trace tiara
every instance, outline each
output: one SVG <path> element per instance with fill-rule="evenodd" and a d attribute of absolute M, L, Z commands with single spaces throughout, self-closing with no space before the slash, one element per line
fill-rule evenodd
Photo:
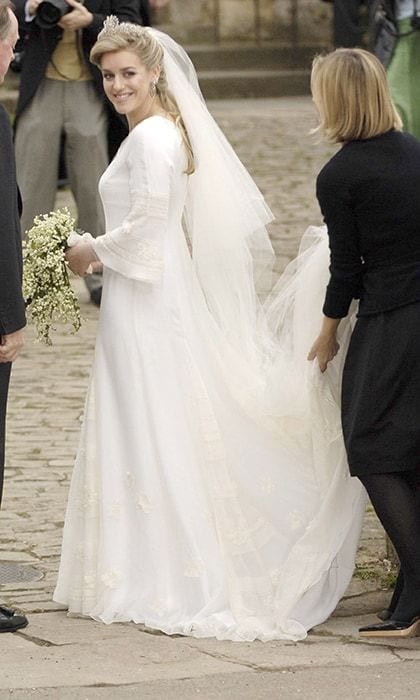
<path fill-rule="evenodd" d="M 105 19 L 102 30 L 98 33 L 98 40 L 109 37 L 112 37 L 116 35 L 123 36 L 129 39 L 138 39 L 147 29 L 142 26 L 133 23 L 125 22 L 120 23 L 118 17 L 111 15 Z"/>

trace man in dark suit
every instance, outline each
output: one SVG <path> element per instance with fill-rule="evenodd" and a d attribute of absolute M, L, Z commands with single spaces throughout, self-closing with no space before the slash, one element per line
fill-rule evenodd
<path fill-rule="evenodd" d="M 26 323 L 25 316 L 25 307 L 21 288 L 22 266 L 21 239 L 19 217 L 19 197 L 16 182 L 15 164 L 10 121 L 4 107 L 0 105 L 0 295 L 0 503 L 2 493 L 4 468 L 6 406 L 11 367 L 11 363 L 15 360 L 23 344 L 23 329 Z M 0 83 L 2 83 L 14 54 L 14 49 L 18 36 L 18 28 L 16 19 L 11 9 L 9 0 L 0 0 Z M 27 625 L 26 618 L 5 607 L 0 606 L 0 632 L 12 632 Z"/>
<path fill-rule="evenodd" d="M 333 3 L 334 7 L 333 34 L 334 45 L 337 47 L 355 47 L 364 45 L 364 33 L 368 26 L 368 19 L 367 14 L 371 12 L 371 7 L 373 0 L 324 0 Z M 361 12 L 365 9 L 365 15 Z"/>
<path fill-rule="evenodd" d="M 106 17 L 113 14 L 121 21 L 140 23 L 138 0 L 86 0 L 84 4 L 75 0 L 65 0 L 64 13 L 59 21 L 46 28 L 40 24 L 40 0 L 15 0 L 20 26 L 25 25 L 26 36 L 15 125 L 15 140 L 18 181 L 23 200 L 22 229 L 29 229 L 36 214 L 47 213 L 54 208 L 61 141 L 65 136 L 65 156 L 68 179 L 78 210 L 78 226 L 94 236 L 104 233 L 103 212 L 97 189 L 99 179 L 122 139 L 127 133 L 127 126 L 106 103 L 103 92 L 101 74 L 89 61 L 89 54 Z M 92 275 L 86 278 L 92 301 L 97 304 L 100 281 Z"/>
<path fill-rule="evenodd" d="M 151 21 L 150 20 L 150 7 L 149 0 L 140 0 L 139 3 L 139 10 L 140 14 L 141 22 L 144 26 L 150 26 Z"/>

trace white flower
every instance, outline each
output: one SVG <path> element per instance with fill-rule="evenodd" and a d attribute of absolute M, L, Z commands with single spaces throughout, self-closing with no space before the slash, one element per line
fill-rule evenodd
<path fill-rule="evenodd" d="M 68 266 L 65 256 L 65 250 L 67 246 L 67 239 L 75 224 L 68 209 L 64 208 L 44 215 L 35 217 L 33 226 L 27 233 L 27 239 L 23 244 L 24 262 L 23 292 L 27 302 L 27 306 L 29 314 L 36 326 L 38 338 L 51 346 L 50 332 L 55 321 L 73 324 L 73 333 L 80 329 L 81 322 L 79 302 L 70 284 L 68 273 Z"/>

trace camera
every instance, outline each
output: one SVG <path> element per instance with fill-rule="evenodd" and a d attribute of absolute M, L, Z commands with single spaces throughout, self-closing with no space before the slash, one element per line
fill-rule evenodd
<path fill-rule="evenodd" d="M 56 25 L 64 15 L 74 9 L 64 0 L 44 0 L 38 5 L 35 22 L 43 29 L 48 29 Z"/>

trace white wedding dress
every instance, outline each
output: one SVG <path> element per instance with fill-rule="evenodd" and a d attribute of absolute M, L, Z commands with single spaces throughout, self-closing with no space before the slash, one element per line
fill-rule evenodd
<path fill-rule="evenodd" d="M 365 502 L 359 482 L 349 477 L 341 435 L 338 390 L 343 352 L 324 375 L 304 358 L 320 324 L 320 310 L 328 273 L 328 249 L 325 231 L 316 228 L 307 233 L 299 263 L 288 268 L 266 307 L 267 318 L 283 319 L 276 329 L 280 350 L 259 377 L 250 374 L 246 361 L 216 324 L 201 290 L 181 223 L 189 179 L 185 172 L 185 155 L 179 131 L 171 121 L 157 115 L 142 122 L 132 130 L 102 178 L 100 188 L 106 214 L 106 234 L 94 241 L 95 251 L 104 264 L 104 284 L 94 363 L 86 404 L 81 439 L 70 490 L 59 575 L 53 599 L 68 606 L 68 611 L 107 622 L 130 620 L 164 632 L 239 641 L 305 638 L 307 630 L 329 617 L 351 579 Z M 346 345 L 348 322 L 341 342 Z"/>

